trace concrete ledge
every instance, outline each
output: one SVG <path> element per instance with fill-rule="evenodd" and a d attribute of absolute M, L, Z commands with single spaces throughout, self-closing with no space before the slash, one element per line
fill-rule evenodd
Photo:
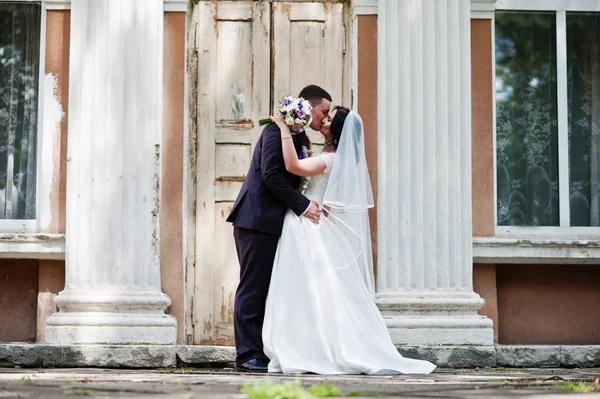
<path fill-rule="evenodd" d="M 521 264 L 600 264 L 600 240 L 582 239 L 578 240 L 527 238 L 474 237 L 473 242 L 473 263 L 482 263 Z"/>
<path fill-rule="evenodd" d="M 560 367 L 562 362 L 561 350 L 561 346 L 544 345 L 536 346 L 506 345 L 498 345 L 496 349 L 498 366 L 519 367 Z"/>
<path fill-rule="evenodd" d="M 152 368 L 175 367 L 177 364 L 218 368 L 232 365 L 235 360 L 235 348 L 230 346 L 170 345 L 157 346 L 145 345 L 74 345 L 70 346 L 37 344 L 0 344 L 0 367 L 95 367 L 118 368 Z M 397 349 L 403 356 L 431 361 L 441 368 L 532 367 L 550 367 L 583 368 L 600 367 L 600 345 L 518 345 L 466 346 L 404 346 Z"/>
<path fill-rule="evenodd" d="M 496 367 L 496 351 L 494 346 L 404 346 L 397 349 L 403 356 L 430 361 L 443 368 L 455 368 Z M 187 346 L 178 346 L 177 353 L 179 361 L 187 365 L 214 366 L 218 364 L 234 363 L 236 353 L 234 347 L 212 346 L 197 346 L 189 345 Z"/>
<path fill-rule="evenodd" d="M 134 345 L 130 346 L 74 345 L 70 346 L 37 344 L 0 344 L 0 367 L 83 367 L 136 368 L 176 367 L 176 346 L 152 346 Z"/>
<path fill-rule="evenodd" d="M 494 346 L 466 346 L 407 346 L 399 347 L 398 350 L 402 356 L 429 361 L 442 368 L 455 368 L 496 367 L 496 351 Z"/>
<path fill-rule="evenodd" d="M 25 259 L 44 259 L 65 260 L 65 236 L 62 234 L 0 234 L 0 258 Z"/>
<path fill-rule="evenodd" d="M 213 346 L 191 345 L 179 345 L 177 348 L 177 357 L 179 362 L 188 365 L 202 365 L 206 366 L 227 364 L 235 362 L 236 352 L 235 347 L 229 346 Z"/>
<path fill-rule="evenodd" d="M 596 346 L 561 346 L 562 364 L 563 367 L 587 367 L 585 368 L 594 367 L 600 367 L 600 346 L 594 345 Z"/>
<path fill-rule="evenodd" d="M 600 367 L 600 345 L 583 346 L 575 345 L 497 345 L 496 348 L 498 366 L 519 367 Z"/>

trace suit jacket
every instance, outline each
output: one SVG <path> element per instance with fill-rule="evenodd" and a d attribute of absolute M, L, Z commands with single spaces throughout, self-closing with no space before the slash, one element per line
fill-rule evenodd
<path fill-rule="evenodd" d="M 274 124 L 269 124 L 264 128 L 255 148 L 248 173 L 230 214 L 226 220 L 236 226 L 256 230 L 268 234 L 280 236 L 282 230 L 284 217 L 287 209 L 292 209 L 296 215 L 301 216 L 309 206 L 310 201 L 297 190 L 301 178 L 286 171 L 283 157 L 280 129 Z M 307 146 L 308 141 L 304 132 L 294 135 L 293 140 L 298 154 L 303 146 Z"/>

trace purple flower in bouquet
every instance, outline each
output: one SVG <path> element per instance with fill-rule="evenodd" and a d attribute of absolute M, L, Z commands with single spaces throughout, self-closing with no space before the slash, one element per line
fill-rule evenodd
<path fill-rule="evenodd" d="M 298 154 L 298 159 L 300 159 L 301 160 L 309 157 L 309 153 L 307 148 L 306 146 L 302 146 L 301 150 Z"/>

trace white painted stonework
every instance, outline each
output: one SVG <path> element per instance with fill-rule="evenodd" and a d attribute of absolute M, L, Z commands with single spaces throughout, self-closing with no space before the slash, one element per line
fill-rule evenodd
<path fill-rule="evenodd" d="M 380 0 L 378 6 L 379 17 L 378 52 L 378 127 L 379 149 L 378 246 L 377 300 L 395 344 L 460 345 L 493 345 L 492 320 L 477 314 L 484 302 L 472 289 L 471 154 L 470 0 Z"/>
<path fill-rule="evenodd" d="M 471 18 L 478 19 L 492 19 L 494 15 L 495 6 L 496 0 L 471 0 Z"/>
<path fill-rule="evenodd" d="M 80 0 L 72 3 L 71 26 L 69 128 L 67 186 L 66 284 L 55 300 L 60 310 L 47 320 L 46 341 L 52 344 L 176 344 L 176 319 L 165 312 L 171 301 L 161 292 L 159 254 L 159 213 L 160 153 L 162 115 L 163 0 Z"/>
<path fill-rule="evenodd" d="M 539 237 L 523 237 L 518 238 L 498 237 L 479 237 L 473 239 L 473 253 L 474 263 L 511 264 L 589 264 L 600 265 L 600 241 L 596 239 L 579 239 L 547 238 Z"/>
<path fill-rule="evenodd" d="M 60 132 L 60 124 L 65 115 L 59 100 L 58 93 L 58 80 L 56 76 L 49 73 L 44 76 L 43 99 L 43 105 L 42 109 L 43 117 L 43 126 L 39 149 L 41 154 L 40 158 L 42 163 L 41 167 L 38 172 L 39 179 L 37 195 L 40 199 L 38 203 L 39 215 L 39 231 L 48 231 L 52 218 L 51 195 L 54 190 L 58 190 L 57 185 L 58 178 L 53 177 L 55 170 L 55 166 L 61 162 L 58 156 L 59 152 L 55 147 L 58 145 Z"/>
<path fill-rule="evenodd" d="M 65 238 L 63 234 L 0 234 L 0 259 L 42 259 L 63 260 L 65 255 Z"/>

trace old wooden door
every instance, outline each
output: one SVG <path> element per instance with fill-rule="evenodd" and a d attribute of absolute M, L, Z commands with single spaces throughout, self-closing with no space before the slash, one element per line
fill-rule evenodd
<path fill-rule="evenodd" d="M 234 298 L 239 276 L 239 268 L 230 224 L 225 222 L 247 172 L 254 146 L 262 130 L 256 121 L 269 115 L 284 95 L 297 94 L 303 86 L 313 83 L 321 85 L 331 93 L 335 104 L 348 104 L 349 94 L 344 91 L 346 64 L 345 52 L 344 7 L 343 3 L 293 3 L 258 1 L 213 1 L 198 3 L 194 8 L 189 31 L 188 70 L 190 77 L 190 130 L 188 216 L 188 238 L 186 288 L 187 309 L 186 330 L 188 344 L 233 345 L 233 314 Z M 318 132 L 310 132 L 317 144 L 323 142 Z"/>

